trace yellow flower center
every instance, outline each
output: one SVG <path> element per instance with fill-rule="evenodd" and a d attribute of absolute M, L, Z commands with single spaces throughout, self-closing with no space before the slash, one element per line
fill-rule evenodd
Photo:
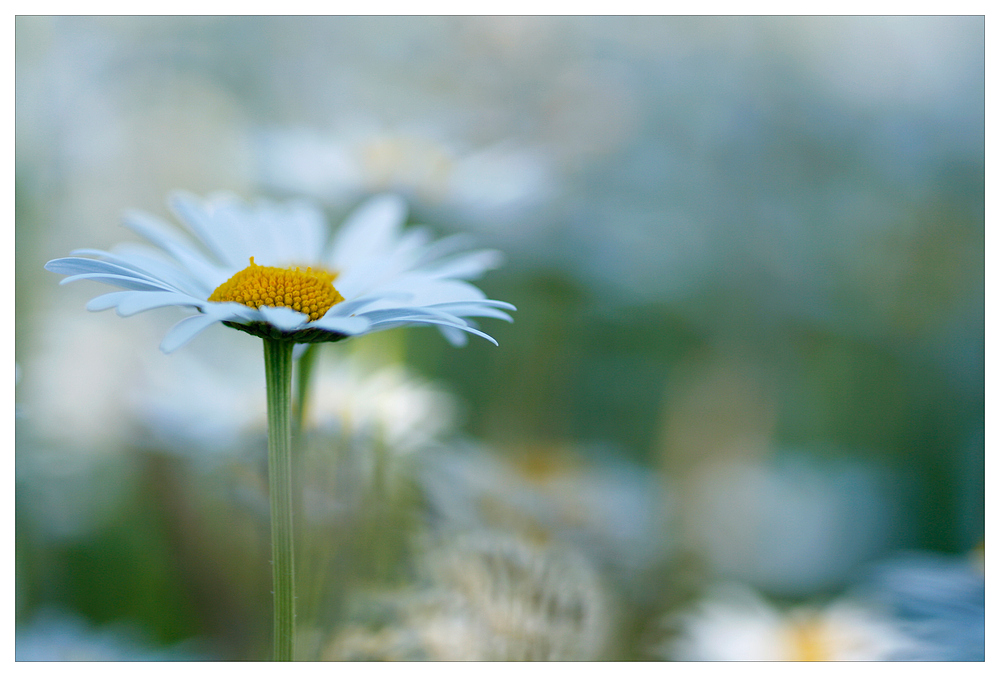
<path fill-rule="evenodd" d="M 811 614 L 793 620 L 789 629 L 790 648 L 788 660 L 797 661 L 827 661 L 831 659 L 829 631 L 824 622 L 817 615 Z"/>
<path fill-rule="evenodd" d="M 277 307 L 288 307 L 308 315 L 311 322 L 319 319 L 334 305 L 345 299 L 331 284 L 338 274 L 319 269 L 281 268 L 255 265 L 254 257 L 249 257 L 250 265 L 237 273 L 215 290 L 207 300 L 215 302 L 236 302 L 256 309 L 262 306 Z"/>

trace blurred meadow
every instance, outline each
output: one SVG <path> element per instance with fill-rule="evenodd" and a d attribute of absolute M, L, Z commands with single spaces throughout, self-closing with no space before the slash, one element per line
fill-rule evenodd
<path fill-rule="evenodd" d="M 407 197 L 412 222 L 504 251 L 505 264 L 476 283 L 491 297 L 516 304 L 513 323 L 482 321 L 500 348 L 476 338 L 457 350 L 432 329 L 399 329 L 321 347 L 306 428 L 296 439 L 300 657 L 309 660 L 591 660 L 854 659 L 982 660 L 984 656 L 984 17 L 45 17 L 16 17 L 16 656 L 18 660 L 251 660 L 268 658 L 271 606 L 263 359 L 258 340 L 217 325 L 174 354 L 161 354 L 158 342 L 185 313 L 173 307 L 124 318 L 83 309 L 103 284 L 60 285 L 42 264 L 73 250 L 138 240 L 120 225 L 123 211 L 139 209 L 173 220 L 164 203 L 171 190 L 317 201 L 334 227 L 366 197 L 388 191 Z"/>

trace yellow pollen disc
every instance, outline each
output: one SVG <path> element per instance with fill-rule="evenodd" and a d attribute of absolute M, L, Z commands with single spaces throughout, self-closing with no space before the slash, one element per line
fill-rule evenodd
<path fill-rule="evenodd" d="M 319 319 L 334 305 L 345 299 L 331 284 L 337 275 L 321 269 L 280 268 L 255 265 L 254 257 L 250 257 L 250 265 L 237 273 L 215 290 L 207 300 L 215 302 L 236 302 L 256 309 L 262 306 L 277 307 L 289 307 L 309 316 L 310 322 Z"/>
<path fill-rule="evenodd" d="M 789 660 L 798 661 L 825 661 L 830 660 L 829 639 L 829 634 L 826 626 L 820 618 L 811 615 L 806 617 L 795 619 L 789 629 L 791 643 Z"/>

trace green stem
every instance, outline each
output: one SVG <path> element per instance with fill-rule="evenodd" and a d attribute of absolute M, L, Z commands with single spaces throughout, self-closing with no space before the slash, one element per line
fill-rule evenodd
<path fill-rule="evenodd" d="M 294 653 L 295 606 L 292 491 L 291 415 L 292 341 L 264 338 L 264 351 L 267 393 L 268 423 L 268 466 L 272 545 L 272 559 L 274 606 L 274 660 L 291 661 Z"/>
<path fill-rule="evenodd" d="M 297 365 L 298 375 L 296 389 L 297 396 L 294 411 L 295 415 L 296 429 L 300 431 L 303 430 L 307 409 L 309 389 L 313 368 L 318 352 L 318 344 L 309 344 L 299 359 Z"/>

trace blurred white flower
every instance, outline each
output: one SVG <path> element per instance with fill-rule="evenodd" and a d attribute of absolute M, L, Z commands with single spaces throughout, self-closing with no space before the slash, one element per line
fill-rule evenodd
<path fill-rule="evenodd" d="M 421 379 L 401 364 L 377 366 L 362 358 L 351 358 L 331 360 L 325 362 L 317 371 L 313 400 L 307 411 L 307 420 L 318 430 L 335 430 L 349 437 L 358 436 L 377 439 L 396 453 L 408 453 L 436 442 L 453 429 L 457 415 L 457 403 L 454 397 L 441 387 Z"/>
<path fill-rule="evenodd" d="M 391 595 L 394 621 L 374 631 L 351 625 L 328 645 L 324 657 L 329 660 L 401 658 L 409 660 L 420 658 L 436 661 L 595 660 L 605 657 L 613 627 L 613 608 L 597 574 L 583 558 L 569 550 L 551 545 L 542 545 L 500 533 L 479 532 L 458 535 L 450 533 L 427 545 L 419 564 L 421 584 Z"/>
<path fill-rule="evenodd" d="M 605 454 L 591 459 L 569 447 L 547 447 L 540 445 L 504 455 L 474 448 L 436 451 L 428 456 L 420 474 L 430 508 L 445 524 L 468 528 L 491 528 L 513 531 L 541 541 L 556 540 L 571 543 L 627 581 L 663 559 L 669 548 L 663 489 L 656 476 L 642 468 Z"/>
<path fill-rule="evenodd" d="M 781 609 L 769 603 L 750 588 L 737 584 L 720 584 L 690 610 L 667 617 L 665 624 L 678 633 L 660 649 L 664 659 L 680 661 L 870 661 L 893 660 L 915 646 L 915 641 L 905 634 L 892 619 L 856 601 L 841 599 L 822 606 Z"/>
<path fill-rule="evenodd" d="M 463 218 L 475 221 L 508 220 L 544 203 L 553 191 L 554 181 L 547 157 L 541 149 L 506 141 L 471 150 L 460 149 L 457 144 L 441 140 L 440 134 L 419 129 L 392 129 L 358 124 L 333 133 L 326 133 L 306 128 L 278 128 L 259 133 L 259 160 L 262 184 L 291 193 L 306 193 L 334 204 L 348 203 L 363 195 L 386 191 L 398 192 L 426 205 L 452 208 Z"/>
<path fill-rule="evenodd" d="M 226 458 L 258 450 L 246 441 L 254 436 L 263 436 L 266 423 L 266 403 L 263 393 L 263 371 L 256 362 L 260 352 L 257 342 L 207 341 L 196 350 L 182 352 L 167 359 L 154 354 L 144 362 L 144 385 L 133 392 L 132 401 L 135 411 L 157 441 L 178 452 L 203 458 L 208 451 Z M 341 439 L 370 444 L 385 444 L 395 455 L 409 453 L 432 444 L 452 430 L 458 413 L 455 398 L 440 386 L 422 380 L 401 364 L 380 365 L 360 356 L 329 349 L 319 357 L 313 372 L 306 422 L 310 429 Z"/>
<path fill-rule="evenodd" d="M 458 405 L 453 395 L 437 385 L 423 380 L 400 364 L 377 366 L 361 355 L 336 359 L 323 358 L 313 377 L 313 396 L 305 414 L 310 428 L 315 434 L 302 458 L 303 508 L 307 517 L 322 522 L 338 522 L 371 509 L 372 491 L 398 496 L 398 490 L 410 485 L 414 464 L 452 433 L 457 419 Z"/>

